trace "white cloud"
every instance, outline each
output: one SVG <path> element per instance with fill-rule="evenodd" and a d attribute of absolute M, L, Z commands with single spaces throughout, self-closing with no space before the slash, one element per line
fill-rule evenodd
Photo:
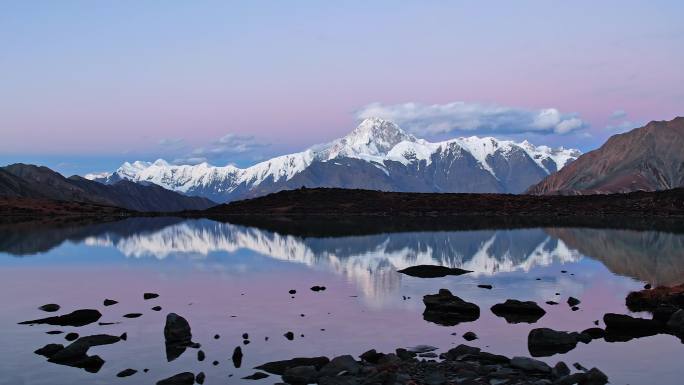
<path fill-rule="evenodd" d="M 617 120 L 625 118 L 627 115 L 627 113 L 623 110 L 616 110 L 608 117 L 613 120 Z"/>
<path fill-rule="evenodd" d="M 173 162 L 177 164 L 198 164 L 204 162 L 224 162 L 228 158 L 234 156 L 252 157 L 256 156 L 255 151 L 269 146 L 269 144 L 261 142 L 251 135 L 244 135 L 229 133 L 207 145 L 193 149 L 190 153 L 176 159 Z"/>
<path fill-rule="evenodd" d="M 503 106 L 461 102 L 454 102 L 446 104 L 425 105 L 417 103 L 409 103 L 390 105 L 378 103 L 369 104 L 357 112 L 357 118 L 362 119 L 373 117 L 379 117 L 393 121 L 405 129 L 419 135 L 441 134 L 460 131 L 476 134 L 517 134 L 521 133 L 556 134 L 566 134 L 584 128 L 588 125 L 575 114 L 562 113 L 556 108 L 539 109 L 535 110 Z"/>

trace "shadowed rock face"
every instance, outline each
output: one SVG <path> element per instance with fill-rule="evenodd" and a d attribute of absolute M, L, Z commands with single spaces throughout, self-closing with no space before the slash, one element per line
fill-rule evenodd
<path fill-rule="evenodd" d="M 644 126 L 623 134 L 614 135 L 599 149 L 585 154 L 558 172 L 549 176 L 539 183 L 531 187 L 528 192 L 534 194 L 581 194 L 627 192 L 640 190 L 651 191 L 669 189 L 684 186 L 684 117 L 678 117 L 670 121 L 654 121 Z"/>

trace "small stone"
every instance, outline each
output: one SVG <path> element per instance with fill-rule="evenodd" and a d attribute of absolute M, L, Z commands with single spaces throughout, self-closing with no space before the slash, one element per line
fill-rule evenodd
<path fill-rule="evenodd" d="M 128 377 L 138 372 L 137 371 L 133 369 L 129 368 L 117 373 L 116 377 Z"/>
<path fill-rule="evenodd" d="M 478 337 L 474 332 L 470 331 L 465 333 L 464 333 L 462 337 L 467 341 L 472 341 L 476 339 L 478 339 Z"/>
<path fill-rule="evenodd" d="M 294 335 L 293 332 L 289 331 L 284 334 L 285 338 L 291 341 L 294 339 Z"/>
<path fill-rule="evenodd" d="M 560 361 L 553 368 L 551 372 L 555 379 L 556 378 L 561 378 L 569 375 L 570 374 L 570 370 L 569 368 L 564 362 Z"/>
<path fill-rule="evenodd" d="M 55 312 L 59 310 L 61 308 L 60 305 L 51 303 L 52 304 L 46 304 L 39 307 L 38 309 L 47 312 Z"/>
<path fill-rule="evenodd" d="M 155 298 L 159 297 L 159 295 L 155 293 L 144 293 L 143 296 L 144 300 L 154 299 Z"/>
<path fill-rule="evenodd" d="M 200 385 L 204 383 L 206 376 L 204 372 L 201 372 L 197 374 L 195 378 L 195 382 Z"/>
<path fill-rule="evenodd" d="M 296 294 L 296 290 L 292 289 L 287 292 L 292 295 Z"/>
<path fill-rule="evenodd" d="M 580 307 L 575 306 L 571 307 L 572 312 L 573 311 L 576 311 L 580 309 L 578 308 Z"/>
<path fill-rule="evenodd" d="M 477 287 L 490 290 L 494 287 L 493 286 L 489 284 L 480 284 L 478 285 L 477 286 Z"/>
<path fill-rule="evenodd" d="M 124 334 L 123 332 L 119 338 L 124 341 L 128 340 L 127 339 L 127 334 L 125 331 Z"/>
<path fill-rule="evenodd" d="M 567 304 L 572 307 L 579 305 L 582 302 L 578 299 L 573 297 L 569 297 L 567 300 Z"/>
<path fill-rule="evenodd" d="M 118 303 L 118 301 L 110 299 L 106 299 L 103 301 L 103 305 L 106 306 L 110 306 L 114 305 Z"/>
<path fill-rule="evenodd" d="M 71 333 L 66 334 L 65 339 L 68 341 L 74 341 L 79 338 L 79 334 L 73 332 Z"/>
<path fill-rule="evenodd" d="M 53 335 L 62 334 L 63 332 L 64 331 L 54 330 L 52 331 L 47 331 L 46 334 Z"/>
<path fill-rule="evenodd" d="M 216 361 L 216 360 L 212 362 L 213 367 L 214 366 L 218 366 L 219 365 L 219 361 Z"/>
<path fill-rule="evenodd" d="M 326 290 L 326 287 L 324 286 L 319 286 L 318 285 L 311 287 L 310 290 L 317 292 Z"/>
<path fill-rule="evenodd" d="M 200 362 L 205 360 L 205 352 L 204 354 L 203 350 L 198 350 L 197 355 L 197 360 L 200 361 Z"/>
<path fill-rule="evenodd" d="M 650 290 L 652 287 L 652 285 L 650 284 L 645 284 L 644 287 L 645 290 Z"/>
<path fill-rule="evenodd" d="M 218 340 L 220 337 L 220 335 L 219 334 L 215 334 L 214 337 L 214 339 Z"/>
<path fill-rule="evenodd" d="M 549 305 L 558 305 L 558 302 L 552 301 L 546 301 L 545 303 Z"/>
<path fill-rule="evenodd" d="M 234 350 L 232 356 L 232 358 L 233 364 L 235 368 L 240 368 L 242 363 L 243 355 L 242 350 L 240 346 L 237 346 Z"/>
<path fill-rule="evenodd" d="M 137 318 L 142 316 L 142 314 L 140 313 L 129 313 L 122 316 L 125 318 Z"/>
<path fill-rule="evenodd" d="M 155 306 L 151 308 L 151 310 L 156 311 L 161 311 L 162 309 L 162 307 L 160 306 Z"/>

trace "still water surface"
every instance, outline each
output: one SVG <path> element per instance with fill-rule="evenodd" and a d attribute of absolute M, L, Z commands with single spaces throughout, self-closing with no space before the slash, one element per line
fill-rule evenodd
<path fill-rule="evenodd" d="M 33 231 L 3 232 L 0 246 L 0 384 L 150 384 L 182 371 L 206 372 L 208 384 L 246 383 L 269 384 L 281 381 L 274 376 L 258 381 L 239 380 L 263 362 L 300 356 L 358 354 L 372 348 L 389 353 L 396 348 L 427 344 L 444 351 L 464 342 L 462 334 L 473 330 L 480 338 L 467 344 L 498 354 L 528 356 L 527 335 L 532 328 L 549 327 L 557 330 L 580 331 L 590 327 L 606 313 L 613 312 L 647 317 L 651 315 L 630 313 L 624 305 L 625 295 L 647 283 L 669 285 L 684 283 L 684 235 L 664 232 L 561 228 L 393 233 L 357 236 L 303 237 L 212 221 L 151 218 L 77 227 L 37 228 Z M 620 343 L 596 340 L 564 354 L 541 359 L 553 364 L 560 360 L 602 369 L 614 384 L 680 384 L 684 371 L 681 359 L 684 345 L 674 336 L 659 335 Z M 97 374 L 50 363 L 32 351 L 49 343 L 67 344 L 63 335 L 47 335 L 48 330 L 76 331 L 81 335 L 128 333 L 128 341 L 92 348 L 88 354 L 97 354 L 107 362 Z M 423 320 L 423 295 L 435 293 L 443 287 L 482 308 L 479 320 L 447 328 Z M 201 343 L 207 359 L 200 363 L 193 348 L 169 364 L 166 359 L 163 340 L 164 319 L 168 312 L 177 312 L 191 323 L 194 340 Z M 82 327 L 28 326 L 16 323 L 50 315 L 36 308 L 45 303 L 61 304 L 60 314 L 83 308 L 99 309 L 103 315 L 100 321 L 121 323 L 103 326 L 96 323 Z M 535 324 L 510 324 L 490 312 L 489 307 L 508 298 L 537 301 L 548 313 Z M 437 264 L 474 271 L 462 276 L 428 279 L 412 278 L 396 271 L 417 264 Z M 245 356 L 241 368 L 235 368 L 230 359 L 233 349 L 241 344 Z M 565 302 L 570 295 L 581 300 L 580 310 L 573 312 Z M 131 377 L 118 379 L 115 374 L 129 367 L 140 371 Z M 143 301 L 143 292 L 158 292 L 159 298 Z M 144 313 L 141 318 L 127 319 L 121 315 L 134 312 Z M 106 308 L 101 303 L 107 297 L 120 303 Z M 316 284 L 326 286 L 326 291 L 314 292 L 308 289 Z M 292 342 L 282 336 L 290 330 L 296 335 Z M 242 334 L 248 332 L 250 343 L 243 346 Z M 493 290 L 478 288 L 477 284 L 492 284 Z M 159 312 L 149 310 L 157 304 L 164 309 Z M 561 303 L 554 306 L 543 303 L 550 300 Z M 294 299 L 287 291 L 297 289 Z"/>

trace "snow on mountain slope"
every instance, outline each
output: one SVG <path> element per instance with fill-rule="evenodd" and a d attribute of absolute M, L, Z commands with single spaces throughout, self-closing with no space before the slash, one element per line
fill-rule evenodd
<path fill-rule="evenodd" d="M 432 143 L 405 132 L 394 123 L 378 118 L 369 118 L 360 123 L 349 135 L 326 144 L 315 146 L 305 151 L 276 157 L 243 169 L 229 165 L 218 167 L 203 163 L 196 165 L 172 165 L 161 159 L 154 162 L 126 162 L 113 173 L 88 174 L 85 178 L 107 183 L 123 179 L 157 184 L 169 189 L 191 195 L 199 195 L 221 201 L 245 198 L 303 185 L 311 187 L 321 186 L 352 187 L 404 191 L 521 192 L 519 186 L 512 191 L 504 183 L 501 174 L 501 159 L 507 161 L 513 158 L 515 153 L 526 155 L 539 169 L 529 170 L 520 159 L 506 167 L 508 180 L 518 172 L 535 183 L 545 176 L 560 169 L 581 154 L 578 150 L 535 146 L 526 141 L 520 143 L 488 137 L 482 138 L 474 136 Z M 440 185 L 435 184 L 440 177 L 445 181 Z M 317 164 L 316 172 L 310 168 L 313 164 Z M 489 179 L 483 182 L 469 179 Z M 379 169 L 384 175 L 375 174 Z M 358 160 L 351 163 L 345 159 Z"/>

